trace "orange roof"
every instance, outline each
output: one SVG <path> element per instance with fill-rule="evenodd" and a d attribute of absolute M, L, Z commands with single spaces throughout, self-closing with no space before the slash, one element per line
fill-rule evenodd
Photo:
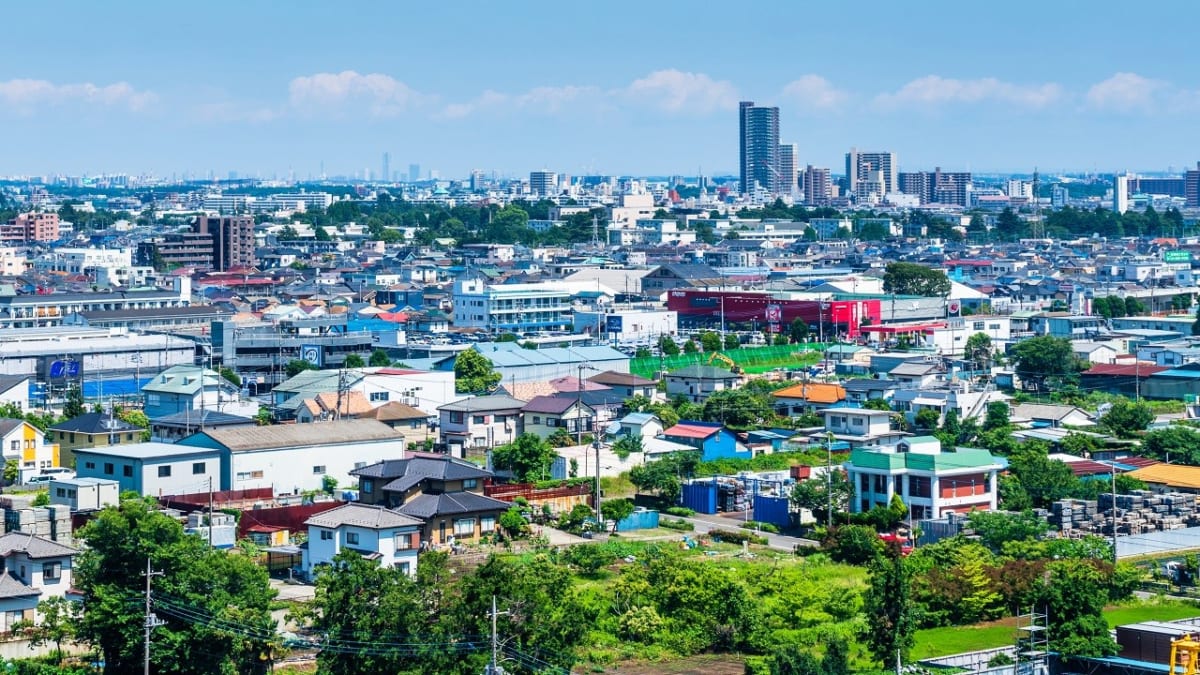
<path fill-rule="evenodd" d="M 840 384 L 822 383 L 802 383 L 784 388 L 773 392 L 773 396 L 777 398 L 786 398 L 801 399 L 811 403 L 832 404 L 844 400 L 846 395 L 845 389 Z"/>

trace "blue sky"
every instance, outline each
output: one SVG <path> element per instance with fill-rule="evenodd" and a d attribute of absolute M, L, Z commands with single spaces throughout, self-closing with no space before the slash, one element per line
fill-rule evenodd
<path fill-rule="evenodd" d="M 379 172 L 382 152 L 389 152 L 393 171 L 414 162 L 453 177 L 478 169 L 516 176 L 541 167 L 568 173 L 650 174 L 731 172 L 736 169 L 738 99 L 781 106 L 782 139 L 798 144 L 801 162 L 840 169 L 847 148 L 895 151 L 903 168 L 990 171 L 1180 170 L 1199 159 L 1200 82 L 1192 33 L 1200 12 L 1195 2 L 1004 2 L 637 2 L 262 2 L 214 2 L 16 3 L 4 7 L 5 49 L 0 64 L 0 174 L 170 172 L 316 175 L 323 161 L 327 173 Z"/>

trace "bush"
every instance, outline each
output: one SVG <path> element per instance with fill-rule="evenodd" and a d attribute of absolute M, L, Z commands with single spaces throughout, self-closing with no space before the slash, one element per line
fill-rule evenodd
<path fill-rule="evenodd" d="M 712 539 L 727 543 L 740 544 L 744 542 L 760 545 L 765 545 L 768 543 L 766 538 L 752 533 L 720 529 L 711 529 L 708 534 Z"/>
<path fill-rule="evenodd" d="M 779 534 L 779 528 L 775 525 L 770 523 L 755 521 L 748 521 L 741 524 L 742 529 L 756 530 L 773 534 Z"/>
<path fill-rule="evenodd" d="M 679 517 L 690 517 L 694 516 L 696 512 L 692 509 L 685 507 L 673 506 L 666 508 L 663 512 L 666 514 Z"/>
<path fill-rule="evenodd" d="M 659 524 L 659 526 L 663 528 L 680 531 L 694 531 L 694 525 L 687 521 L 680 519 L 661 518 Z"/>
<path fill-rule="evenodd" d="M 822 543 L 834 561 L 852 564 L 865 564 L 871 561 L 883 551 L 883 544 L 877 533 L 873 528 L 862 525 L 846 525 L 831 530 Z"/>

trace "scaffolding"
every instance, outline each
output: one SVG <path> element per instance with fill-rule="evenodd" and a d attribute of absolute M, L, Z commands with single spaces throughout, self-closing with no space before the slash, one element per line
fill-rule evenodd
<path fill-rule="evenodd" d="M 1017 616 L 1016 655 L 1014 666 L 1014 675 L 1048 675 L 1048 627 L 1046 612 L 1038 612 L 1035 608 L 1031 608 L 1028 613 Z"/>

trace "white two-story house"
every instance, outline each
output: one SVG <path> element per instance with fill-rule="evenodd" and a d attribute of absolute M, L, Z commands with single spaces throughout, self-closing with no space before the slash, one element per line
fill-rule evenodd
<path fill-rule="evenodd" d="M 464 399 L 438 407 L 441 443 L 445 445 L 446 452 L 454 457 L 463 458 L 468 449 L 486 450 L 512 442 L 523 432 L 522 410 L 527 402 L 505 395 L 491 395 Z"/>
<path fill-rule="evenodd" d="M 3 560 L 4 574 L 0 576 L 0 632 L 11 632 L 17 622 L 38 622 L 41 618 L 37 609 L 40 602 L 53 597 L 66 597 L 73 600 L 78 599 L 69 593 L 73 583 L 73 561 L 77 550 L 48 539 L 22 532 L 11 532 L 0 536 L 0 556 Z"/>
<path fill-rule="evenodd" d="M 306 577 L 311 579 L 315 568 L 332 563 L 335 557 L 345 549 L 356 551 L 366 558 L 378 561 L 380 565 L 393 567 L 409 575 L 415 575 L 423 523 L 420 519 L 405 515 L 378 505 L 348 503 L 309 518 L 305 523 L 308 529 L 308 540 L 302 550 L 302 569 Z"/>

